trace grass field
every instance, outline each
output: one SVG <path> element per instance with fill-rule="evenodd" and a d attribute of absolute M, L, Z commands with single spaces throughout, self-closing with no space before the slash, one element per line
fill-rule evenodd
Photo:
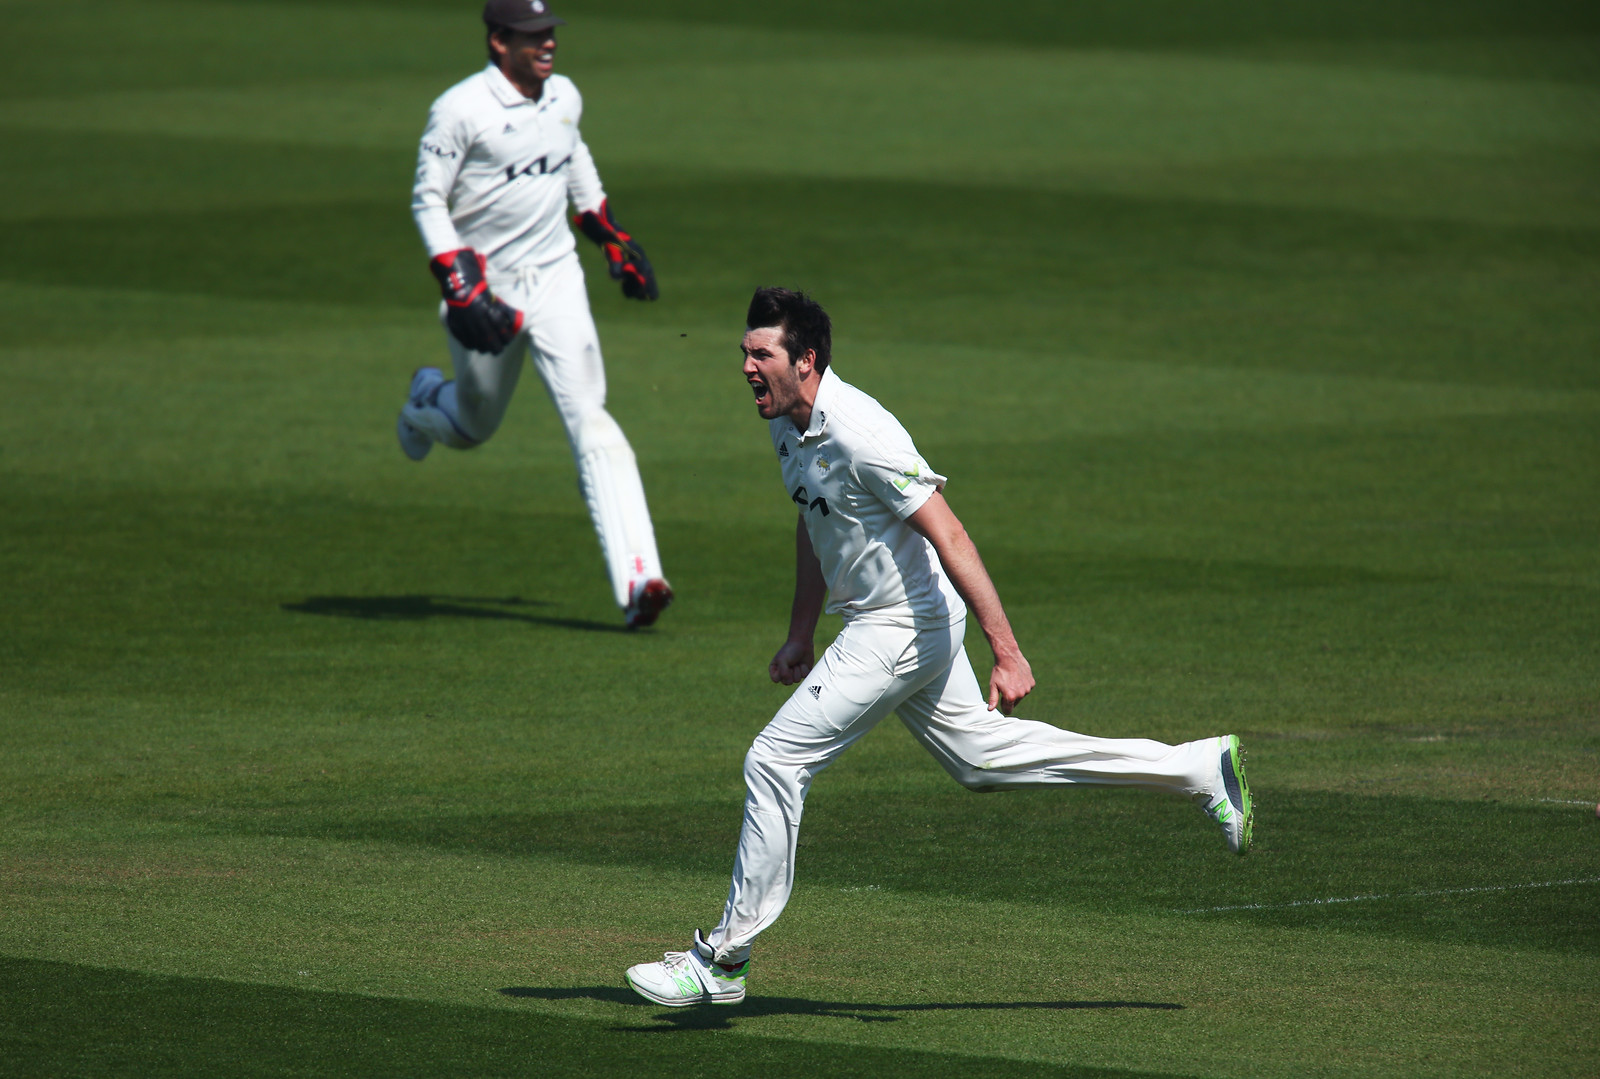
<path fill-rule="evenodd" d="M 0 0 L 0 371 L 0 1074 L 392 1075 L 1595 1076 L 1600 1068 L 1600 321 L 1600 8 L 1554 0 L 1071 3 L 758 5 L 567 0 L 559 66 L 585 91 L 585 130 L 620 218 L 647 246 L 662 280 L 658 305 L 626 304 L 585 250 L 616 415 L 637 448 L 677 603 L 651 632 L 622 633 L 554 411 L 530 381 L 492 444 L 411 465 L 394 446 L 393 421 L 412 367 L 444 358 L 432 286 L 407 209 L 415 143 L 429 100 L 482 62 L 476 3 L 141 2 L 105 8 Z M 1234 730 L 1250 750 L 1258 847 L 1238 860 L 1193 806 L 1122 791 L 965 793 L 890 722 L 816 781 L 792 905 L 759 945 L 744 1006 L 668 1013 L 632 996 L 620 976 L 717 918 L 740 820 L 742 751 L 784 697 L 763 672 L 785 629 L 792 577 L 792 512 L 737 364 L 748 292 L 770 282 L 811 288 L 835 315 L 837 369 L 904 419 L 984 553 L 1041 684 L 1021 713 L 1089 733 L 1179 740 Z"/>

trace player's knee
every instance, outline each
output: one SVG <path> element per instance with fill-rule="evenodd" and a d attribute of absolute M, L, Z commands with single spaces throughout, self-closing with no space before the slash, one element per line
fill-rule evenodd
<path fill-rule="evenodd" d="M 759 735 L 745 756 L 743 774 L 747 786 L 751 791 L 772 790 L 792 791 L 804 786 L 806 768 L 788 760 L 778 747 Z"/>
<path fill-rule="evenodd" d="M 769 747 L 759 737 L 746 753 L 743 765 L 743 772 L 747 785 L 771 775 L 777 760 Z"/>
<path fill-rule="evenodd" d="M 571 425 L 571 435 L 575 454 L 580 458 L 591 453 L 600 452 L 608 453 L 631 452 L 631 448 L 620 427 L 605 409 L 591 409 L 579 415 Z"/>

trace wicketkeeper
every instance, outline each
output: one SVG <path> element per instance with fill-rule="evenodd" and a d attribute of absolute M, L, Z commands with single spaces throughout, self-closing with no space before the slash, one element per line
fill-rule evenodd
<path fill-rule="evenodd" d="M 423 460 L 436 441 L 454 449 L 475 448 L 493 435 L 504 415 L 529 354 L 566 428 L 582 491 L 598 535 L 616 598 L 629 627 L 650 626 L 674 596 L 662 570 L 636 459 L 623 432 L 605 408 L 606 382 L 600 347 L 566 210 L 570 200 L 578 229 L 599 245 L 625 296 L 650 302 L 659 296 L 655 275 L 640 244 L 618 225 L 579 127 L 583 101 L 572 81 L 553 72 L 558 19 L 543 0 L 488 0 L 483 11 L 490 65 L 451 88 L 434 102 L 421 140 L 411 208 L 443 295 L 441 306 L 455 378 L 447 381 L 438 367 L 417 369 L 396 426 L 401 448 L 412 460 Z"/>

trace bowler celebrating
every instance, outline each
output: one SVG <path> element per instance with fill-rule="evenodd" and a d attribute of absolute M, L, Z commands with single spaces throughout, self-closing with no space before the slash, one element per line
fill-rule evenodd
<path fill-rule="evenodd" d="M 892 711 L 957 782 L 974 791 L 1075 783 L 1135 787 L 1188 796 L 1221 825 L 1229 849 L 1243 855 L 1250 845 L 1254 813 L 1238 739 L 1230 734 L 1172 746 L 1149 739 L 1099 739 L 1008 715 L 1036 684 L 978 552 L 942 494 L 946 480 L 923 459 L 899 421 L 876 401 L 840 378 L 831 369 L 831 322 L 822 308 L 803 293 L 761 288 L 748 308 L 742 370 L 771 433 L 787 496 L 797 505 L 797 579 L 788 637 L 768 667 L 772 681 L 799 687 L 755 740 L 745 759 L 746 800 L 732 883 L 721 919 L 708 935 L 695 930 L 691 948 L 627 970 L 629 986 L 647 999 L 667 1007 L 743 1001 L 752 943 L 782 912 L 792 888 L 803 801 L 814 777 Z M 963 648 L 965 620 L 970 609 L 990 644 L 995 660 L 986 699 Z M 826 595 L 830 612 L 844 615 L 844 629 L 817 662 L 812 641 Z"/>
<path fill-rule="evenodd" d="M 574 223 L 603 249 L 612 276 L 630 298 L 653 300 L 659 295 L 653 271 L 639 244 L 617 226 L 590 153 L 578 132 L 583 101 L 572 81 L 553 72 L 558 19 L 543 0 L 489 0 L 483 11 L 490 64 L 434 101 L 421 141 L 411 208 L 443 294 L 441 317 L 446 327 L 454 380 L 432 366 L 416 370 L 396 426 L 401 448 L 411 460 L 423 460 L 436 441 L 454 449 L 473 448 L 490 438 L 499 426 L 530 352 L 565 427 L 616 598 L 630 629 L 650 625 L 674 596 L 662 570 L 636 459 L 624 434 L 605 408 L 606 378 L 582 272 L 565 214 L 569 199 L 577 210 Z"/>

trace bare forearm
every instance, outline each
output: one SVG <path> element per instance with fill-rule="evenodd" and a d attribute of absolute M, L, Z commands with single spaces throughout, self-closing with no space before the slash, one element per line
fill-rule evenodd
<path fill-rule="evenodd" d="M 993 584 L 972 541 L 941 495 L 937 492 L 918 510 L 906 522 L 932 544 L 942 565 L 983 631 L 995 656 L 995 663 L 990 675 L 989 707 L 1009 714 L 1012 707 L 1030 693 L 1035 683 L 1028 663 L 1021 651 Z"/>
<path fill-rule="evenodd" d="M 769 665 L 768 672 L 772 681 L 784 685 L 795 685 L 809 674 L 815 662 L 814 638 L 826 591 L 826 584 L 803 521 L 797 522 L 796 543 L 796 584 L 788 637 Z"/>
<path fill-rule="evenodd" d="M 963 527 L 958 524 L 934 543 L 942 565 L 978 623 L 997 658 L 1003 655 L 1020 655 L 1020 649 L 998 594 L 975 546 Z"/>
<path fill-rule="evenodd" d="M 796 543 L 796 584 L 788 640 L 810 644 L 813 640 L 826 594 L 826 585 L 819 562 L 812 546 L 803 519 L 797 522 Z"/>

